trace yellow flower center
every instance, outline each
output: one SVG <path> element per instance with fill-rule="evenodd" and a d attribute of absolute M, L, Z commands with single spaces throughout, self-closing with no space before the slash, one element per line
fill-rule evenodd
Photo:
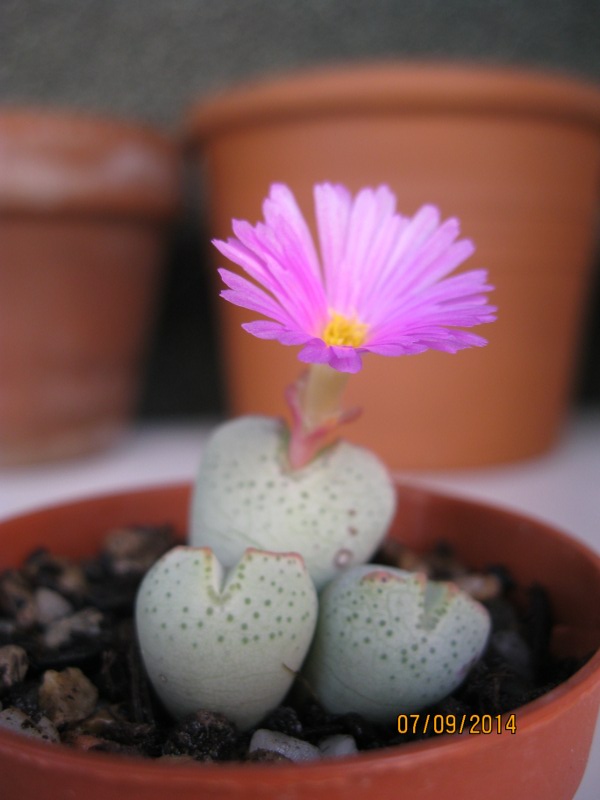
<path fill-rule="evenodd" d="M 350 319 L 336 312 L 331 312 L 330 319 L 325 328 L 322 335 L 323 341 L 329 346 L 345 346 L 358 347 L 363 344 L 366 338 L 369 325 L 359 322 L 356 318 Z"/>

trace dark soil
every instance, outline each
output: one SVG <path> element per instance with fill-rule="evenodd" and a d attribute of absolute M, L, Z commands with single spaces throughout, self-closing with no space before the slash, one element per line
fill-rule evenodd
<path fill-rule="evenodd" d="M 70 747 L 154 758 L 205 761 L 249 760 L 280 761 L 286 758 L 263 750 L 248 755 L 248 744 L 253 731 L 241 733 L 225 717 L 203 709 L 176 724 L 165 715 L 147 682 L 136 645 L 132 617 L 134 599 L 139 582 L 151 564 L 176 542 L 167 528 L 134 528 L 110 533 L 99 557 L 78 564 L 45 551 L 33 552 L 22 567 L 0 574 L 0 709 L 17 709 L 25 715 L 22 729 L 39 727 L 40 719 L 50 718 L 56 738 Z M 379 562 L 426 570 L 433 579 L 453 579 L 477 596 L 490 610 L 494 628 L 486 651 L 460 688 L 436 706 L 421 713 L 420 722 L 401 735 L 395 727 L 374 726 L 356 714 L 330 715 L 313 700 L 296 707 L 291 701 L 275 710 L 258 727 L 278 731 L 314 744 L 335 733 L 352 735 L 360 751 L 391 746 L 436 735 L 431 724 L 424 732 L 426 713 L 471 720 L 485 714 L 493 718 L 515 709 L 545 693 L 572 675 L 587 659 L 555 659 L 548 652 L 553 610 L 543 586 L 517 586 L 503 566 L 492 565 L 482 573 L 471 574 L 444 543 L 426 557 L 417 556 L 391 542 L 379 555 Z"/>

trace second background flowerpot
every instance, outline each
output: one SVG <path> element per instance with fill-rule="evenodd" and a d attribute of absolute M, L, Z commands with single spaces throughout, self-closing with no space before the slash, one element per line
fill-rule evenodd
<path fill-rule="evenodd" d="M 135 410 L 143 361 L 154 317 L 166 242 L 166 229 L 179 205 L 180 160 L 175 143 L 144 126 L 62 110 L 17 108 L 1 110 L 0 124 L 0 465 L 27 464 L 84 454 L 108 446 L 126 429 Z"/>
<path fill-rule="evenodd" d="M 323 181 L 344 183 L 353 191 L 386 182 L 397 195 L 401 214 L 412 215 L 424 202 L 438 205 L 444 217 L 459 216 L 463 235 L 474 240 L 477 250 L 464 268 L 488 268 L 500 319 L 482 332 L 490 341 L 488 348 L 467 350 L 453 356 L 433 352 L 397 359 L 366 357 L 363 371 L 349 382 L 347 404 L 364 406 L 366 412 L 348 433 L 353 440 L 376 450 L 392 468 L 451 468 L 510 461 L 544 452 L 558 436 L 570 398 L 588 275 L 594 250 L 600 149 L 600 92 L 575 82 L 543 75 L 451 66 L 381 64 L 300 75 L 239 89 L 196 108 L 189 119 L 188 134 L 196 155 L 206 168 L 211 234 L 224 239 L 230 234 L 232 217 L 256 221 L 262 217 L 261 203 L 273 181 L 288 183 L 309 220 L 312 214 L 312 184 Z M 253 315 L 223 302 L 219 308 L 227 389 L 231 413 L 284 414 L 283 391 L 301 369 L 294 349 L 252 338 L 239 327 Z M 214 264 L 224 263 L 215 253 Z"/>

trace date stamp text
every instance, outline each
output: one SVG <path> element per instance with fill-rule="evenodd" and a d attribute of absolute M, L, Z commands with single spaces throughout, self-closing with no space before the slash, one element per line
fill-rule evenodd
<path fill-rule="evenodd" d="M 412 734 L 412 735 L 432 733 L 439 735 L 444 734 L 462 734 L 479 735 L 500 734 L 505 733 L 516 734 L 517 730 L 516 714 L 512 713 L 507 716 L 483 714 L 448 714 L 414 713 L 398 715 L 397 724 L 399 734 Z"/>

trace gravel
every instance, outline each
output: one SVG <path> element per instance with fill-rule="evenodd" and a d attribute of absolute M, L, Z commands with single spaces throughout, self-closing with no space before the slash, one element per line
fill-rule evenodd
<path fill-rule="evenodd" d="M 149 567 L 176 542 L 168 527 L 132 527 L 108 531 L 105 545 L 95 558 L 77 562 L 41 549 L 31 554 L 19 569 L 9 569 L 0 574 L 0 727 L 75 749 L 106 752 L 179 763 L 243 760 L 254 762 L 275 763 L 348 756 L 358 751 L 394 746 L 435 734 L 416 730 L 401 734 L 395 729 L 375 726 L 356 714 L 330 715 L 312 699 L 296 705 L 292 695 L 263 719 L 255 731 L 241 732 L 226 717 L 203 708 L 177 722 L 169 719 L 155 697 L 144 674 L 134 632 L 133 606 L 138 584 Z M 487 606 L 493 623 L 488 649 L 453 695 L 425 712 L 436 714 L 504 714 L 548 691 L 574 673 L 586 659 L 553 659 L 548 652 L 553 614 L 546 592 L 540 586 L 518 587 L 506 567 L 497 564 L 475 573 L 459 562 L 450 547 L 442 543 L 431 553 L 422 556 L 390 541 L 377 556 L 380 563 L 423 570 L 433 579 L 453 579 Z"/>

